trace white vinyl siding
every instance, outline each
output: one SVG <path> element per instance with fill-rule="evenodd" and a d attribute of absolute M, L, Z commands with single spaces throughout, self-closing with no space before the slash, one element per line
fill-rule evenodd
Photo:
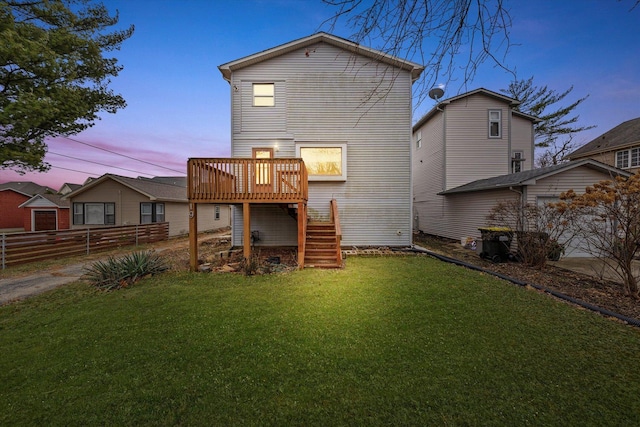
<path fill-rule="evenodd" d="M 450 104 L 445 107 L 446 127 L 446 189 L 454 188 L 473 181 L 510 173 L 511 165 L 511 150 L 520 148 L 504 139 L 489 138 L 486 131 L 487 127 L 487 111 L 495 111 L 506 107 L 504 102 L 481 94 L 475 94 Z M 507 115 L 503 114 L 501 135 L 509 135 L 509 131 L 506 125 L 509 121 L 504 119 Z M 530 137 L 525 139 L 525 143 L 532 144 Z"/>
<path fill-rule="evenodd" d="M 443 197 L 443 208 L 446 212 L 446 216 L 437 233 L 432 233 L 434 234 L 459 241 L 464 237 L 471 237 L 480 238 L 480 233 L 477 228 L 488 225 L 487 216 L 493 207 L 499 202 L 516 199 L 518 194 L 507 189 L 499 190 L 470 193 L 454 194 Z"/>
<path fill-rule="evenodd" d="M 233 124 L 232 157 L 248 157 L 252 147 L 279 147 L 274 152 L 275 157 L 296 157 L 295 143 L 346 144 L 347 180 L 334 182 L 314 181 L 309 183 L 308 213 L 311 218 L 328 218 L 330 199 L 337 199 L 343 235 L 342 245 L 374 245 L 403 246 L 411 243 L 411 78 L 409 72 L 387 69 L 385 65 L 344 51 L 327 43 L 318 43 L 233 72 L 230 85 L 241 88 L 238 92 L 232 91 L 232 117 Z M 249 108 L 251 103 L 245 101 L 245 83 L 261 81 L 275 81 L 276 106 L 272 109 Z M 238 244 L 242 228 L 236 221 L 241 217 L 241 209 L 234 209 L 234 244 Z M 287 232 L 277 241 L 297 246 L 297 234 Z M 262 245 L 272 241 L 271 232 L 260 229 Z M 262 218 L 252 215 L 252 230 Z M 374 102 L 379 96 L 384 96 L 384 102 Z M 280 227 L 271 221 L 264 226 Z M 372 94 L 375 99 L 365 102 Z M 306 49 L 313 53 L 306 57 Z"/>
<path fill-rule="evenodd" d="M 424 136 L 421 150 L 414 150 L 412 161 L 413 179 L 413 229 L 433 234 L 433 230 L 438 230 L 444 216 L 443 212 L 443 197 L 436 194 L 446 188 L 444 180 L 445 174 L 445 154 L 444 145 L 445 137 L 443 125 L 444 121 L 444 114 L 440 113 L 433 117 L 418 130 Z"/>

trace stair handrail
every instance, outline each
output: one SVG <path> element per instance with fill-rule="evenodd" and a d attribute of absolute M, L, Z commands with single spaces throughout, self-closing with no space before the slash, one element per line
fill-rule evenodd
<path fill-rule="evenodd" d="M 340 223 L 339 218 L 338 208 L 336 199 L 331 199 L 330 203 L 331 209 L 331 219 L 334 224 L 335 228 L 336 238 L 336 258 L 340 263 L 342 260 L 341 243 L 342 235 Z"/>

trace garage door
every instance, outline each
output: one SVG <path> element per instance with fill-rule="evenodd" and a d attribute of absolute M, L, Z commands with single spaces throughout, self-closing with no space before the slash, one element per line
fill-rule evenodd
<path fill-rule="evenodd" d="M 34 211 L 34 231 L 56 230 L 56 216 L 57 216 L 55 211 Z"/>
<path fill-rule="evenodd" d="M 569 245 L 565 247 L 563 258 L 576 258 L 593 257 L 593 255 L 586 251 L 587 245 L 586 241 L 582 238 L 575 236 L 572 240 Z M 538 206 L 543 206 L 548 203 L 554 203 L 559 201 L 559 198 L 549 197 L 538 197 L 537 202 Z M 562 238 L 558 239 L 562 242 Z"/>

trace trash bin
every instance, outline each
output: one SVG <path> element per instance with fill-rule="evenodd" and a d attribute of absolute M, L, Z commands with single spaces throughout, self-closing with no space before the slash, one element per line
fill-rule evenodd
<path fill-rule="evenodd" d="M 510 252 L 510 248 L 513 237 L 513 232 L 510 228 L 504 227 L 486 227 L 477 229 L 481 232 L 482 242 L 482 248 L 479 254 L 480 257 L 484 259 L 488 259 L 496 263 L 505 261 L 508 259 Z"/>

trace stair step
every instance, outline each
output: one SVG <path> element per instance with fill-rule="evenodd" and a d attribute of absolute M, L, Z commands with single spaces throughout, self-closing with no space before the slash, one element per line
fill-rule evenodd
<path fill-rule="evenodd" d="M 307 228 L 305 252 L 304 262 L 306 267 L 325 268 L 339 268 L 342 266 L 337 255 L 337 245 L 335 224 L 331 222 L 322 222 L 314 221 L 307 223 Z"/>

